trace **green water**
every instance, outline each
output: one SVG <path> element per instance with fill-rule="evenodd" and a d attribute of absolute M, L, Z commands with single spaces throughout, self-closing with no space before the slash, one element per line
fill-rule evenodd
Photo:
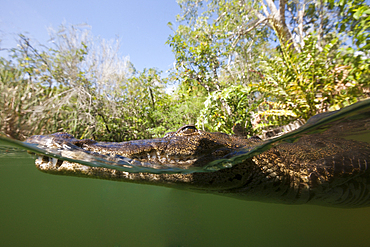
<path fill-rule="evenodd" d="M 38 171 L 34 165 L 34 156 L 12 149 L 13 142 L 3 139 L 0 144 L 0 246 L 181 246 L 339 246 L 370 246 L 370 208 L 345 209 L 303 205 L 287 205 L 238 200 L 220 196 L 196 193 L 160 187 L 73 177 L 51 175 Z M 370 133 L 356 132 L 350 134 L 360 141 L 370 142 Z M 359 116 L 356 111 L 344 112 L 347 117 L 355 118 Z M 281 139 L 299 138 L 299 133 L 294 136 L 286 136 Z M 325 131 L 325 128 L 318 127 L 312 131 Z M 364 114 L 364 108 L 360 111 Z"/>
<path fill-rule="evenodd" d="M 369 246 L 370 242 L 370 208 L 354 209 L 342 209 L 300 205 L 292 206 L 244 201 L 206 194 L 201 194 L 159 187 L 81 178 L 50 175 L 40 172 L 35 168 L 33 158 L 0 158 L 0 234 L 1 246 L 311 246 Z"/>

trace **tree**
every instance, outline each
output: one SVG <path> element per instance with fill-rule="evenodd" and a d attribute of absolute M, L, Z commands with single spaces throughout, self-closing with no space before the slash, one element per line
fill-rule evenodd
<path fill-rule="evenodd" d="M 215 91 L 209 95 L 204 103 L 204 107 L 201 111 L 197 123 L 202 129 L 206 129 L 210 131 L 222 132 L 232 134 L 232 127 L 239 124 L 243 129 L 247 130 L 245 134 L 251 136 L 258 132 L 253 130 L 252 122 L 254 117 L 254 113 L 262 101 L 262 98 L 258 96 L 257 88 L 253 87 L 247 87 L 239 85 L 237 86 L 231 86 L 226 88 L 221 91 Z"/>
<path fill-rule="evenodd" d="M 37 114 L 38 132 L 47 132 L 68 131 L 78 137 L 93 137 L 94 133 L 109 129 L 109 115 L 114 113 L 115 105 L 107 102 L 114 102 L 116 89 L 127 80 L 127 63 L 119 59 L 116 54 L 114 45 L 101 41 L 97 44 L 86 26 L 67 26 L 62 25 L 58 31 L 51 30 L 51 40 L 53 40 L 53 47 L 39 50 L 33 46 L 25 36 L 20 35 L 20 49 L 13 49 L 13 56 L 18 59 L 18 63 L 22 66 L 30 79 L 29 83 L 39 83 L 55 93 L 43 101 L 41 109 Z"/>
<path fill-rule="evenodd" d="M 170 36 L 167 42 L 172 48 L 175 54 L 176 61 L 174 77 L 186 85 L 193 86 L 199 85 L 205 88 L 208 93 L 219 90 L 228 85 L 248 84 L 252 80 L 260 75 L 254 70 L 255 56 L 260 50 L 265 50 L 267 34 L 265 29 L 255 29 L 250 32 L 243 34 L 237 31 L 249 16 L 249 7 L 237 1 L 213 1 L 209 3 L 206 10 L 198 14 L 205 1 L 178 1 L 183 10 L 183 15 L 178 17 L 178 21 L 186 22 L 177 28 L 173 36 Z M 243 70 L 243 74 L 241 74 L 239 70 Z"/>
<path fill-rule="evenodd" d="M 25 76 L 22 65 L 16 65 L 13 63 L 2 58 L 0 58 L 0 107 L 1 105 L 0 114 L 0 131 L 6 135 L 13 138 L 22 140 L 31 134 L 38 131 L 36 130 L 41 127 L 33 121 L 36 119 L 34 117 L 40 109 L 42 102 L 48 98 L 53 92 L 42 86 L 38 83 L 30 83 L 30 77 Z"/>
<path fill-rule="evenodd" d="M 0 116 L 0 130 L 15 138 L 23 139 L 30 135 L 63 131 L 68 132 L 79 138 L 93 138 L 97 140 L 118 141 L 153 137 L 149 129 L 158 126 L 159 121 L 154 112 L 159 109 L 166 81 L 160 77 L 160 72 L 154 69 L 145 70 L 141 73 L 137 72 L 127 59 L 118 56 L 119 43 L 115 41 L 110 42 L 94 38 L 86 26 L 61 26 L 59 30 L 51 33 L 54 47 L 34 47 L 26 36 L 20 35 L 19 48 L 10 50 L 15 63 L 1 59 L 0 82 L 1 105 Z"/>
<path fill-rule="evenodd" d="M 175 53 L 177 60 L 175 71 L 178 80 L 187 85 L 191 81 L 205 86 L 209 96 L 202 115 L 198 122 L 199 127 L 208 124 L 214 111 L 210 105 L 216 105 L 220 115 L 215 125 L 227 132 L 231 131 L 230 123 L 221 119 L 233 119 L 239 109 L 232 108 L 233 102 L 221 96 L 222 92 L 227 92 L 230 85 L 241 85 L 245 87 L 258 87 L 259 97 L 266 97 L 255 113 L 271 124 L 281 124 L 294 117 L 308 118 L 320 112 L 338 108 L 358 100 L 367 85 L 368 66 L 357 56 L 357 62 L 353 61 L 354 50 L 344 53 L 342 48 L 345 44 L 337 24 L 344 17 L 339 17 L 340 8 L 333 8 L 327 1 L 274 1 L 270 0 L 256 1 L 217 1 L 181 0 L 179 2 L 183 14 L 177 20 L 186 23 L 179 26 L 175 33 L 168 41 Z M 357 15 L 366 20 L 366 8 L 360 7 Z M 272 42 L 273 50 L 268 47 L 268 41 Z M 244 126 L 252 126 L 247 121 Z M 212 97 L 217 94 L 222 97 Z M 349 12 L 354 13 L 353 7 Z"/>

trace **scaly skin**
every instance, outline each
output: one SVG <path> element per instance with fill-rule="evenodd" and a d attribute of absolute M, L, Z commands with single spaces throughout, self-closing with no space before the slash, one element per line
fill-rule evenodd
<path fill-rule="evenodd" d="M 293 143 L 282 143 L 273 147 L 266 151 L 229 168 L 213 172 L 205 172 L 186 174 L 170 174 L 132 173 L 104 168 L 92 167 L 66 161 L 52 159 L 44 156 L 36 160 L 36 165 L 40 170 L 48 173 L 105 179 L 178 188 L 189 189 L 194 191 L 218 194 L 248 200 L 293 204 L 302 204 L 306 203 L 326 206 L 347 207 L 362 207 L 370 205 L 370 173 L 367 165 L 370 159 L 370 144 L 338 137 L 343 132 L 370 126 L 368 119 L 352 121 L 346 121 L 339 124 L 332 123 L 330 128 L 322 132 L 303 136 Z M 32 136 L 27 142 L 50 147 L 56 146 L 63 150 L 62 146 L 74 147 L 75 151 L 67 151 L 79 158 L 79 154 L 89 153 L 98 156 L 114 160 L 115 155 L 120 155 L 131 159 L 132 164 L 151 164 L 159 166 L 163 165 L 182 168 L 197 167 L 202 167 L 212 161 L 228 158 L 235 156 L 240 148 L 253 147 L 262 144 L 259 140 L 227 135 L 222 133 L 211 133 L 198 130 L 193 126 L 185 126 L 173 133 L 166 134 L 163 138 L 115 143 L 96 142 L 92 140 L 79 140 L 66 133 L 60 133 L 44 136 Z"/>

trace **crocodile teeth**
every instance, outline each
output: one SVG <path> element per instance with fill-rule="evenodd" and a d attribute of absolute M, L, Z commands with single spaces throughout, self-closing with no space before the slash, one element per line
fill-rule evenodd
<path fill-rule="evenodd" d="M 54 158 L 52 158 L 52 163 L 55 167 L 57 165 L 58 161 L 58 159 Z"/>
<path fill-rule="evenodd" d="M 135 156 L 129 157 L 132 159 L 143 162 L 143 161 L 156 163 L 167 164 L 171 163 L 172 164 L 189 164 L 194 162 L 198 159 L 197 158 L 193 156 L 181 155 L 170 155 L 166 154 L 161 151 L 157 150 L 152 150 L 152 151 L 145 153 L 147 154 L 143 154 L 140 156 Z"/>
<path fill-rule="evenodd" d="M 167 161 L 167 159 L 165 158 L 160 158 L 160 162 L 162 163 L 166 163 Z"/>
<path fill-rule="evenodd" d="M 38 156 L 37 160 L 38 162 L 42 162 L 43 159 L 42 156 Z"/>

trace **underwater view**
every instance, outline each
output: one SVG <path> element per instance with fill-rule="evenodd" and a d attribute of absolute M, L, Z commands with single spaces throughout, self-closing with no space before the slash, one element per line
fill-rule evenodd
<path fill-rule="evenodd" d="M 242 200 L 204 193 L 199 193 L 156 186 L 117 182 L 100 179 L 88 179 L 79 177 L 50 175 L 37 170 L 34 164 L 37 156 L 27 153 L 26 149 L 32 152 L 67 160 L 72 158 L 59 156 L 62 152 L 43 149 L 37 146 L 9 139 L 2 135 L 0 145 L 0 178 L 1 188 L 0 215 L 1 225 L 0 234 L 2 246 L 164 246 L 237 246 L 241 245 L 254 246 L 368 246 L 370 241 L 368 226 L 370 219 L 370 207 L 354 208 L 340 208 L 311 205 L 290 205 Z M 268 141 L 252 149 L 242 151 L 234 159 L 226 160 L 220 163 L 235 164 L 244 157 L 248 157 L 283 142 L 293 142 L 305 135 L 325 131 L 329 128 L 350 120 L 362 121 L 360 128 L 347 129 L 345 133 L 340 133 L 344 138 L 370 144 L 370 123 L 370 100 L 353 105 L 319 119 L 310 121 L 300 129 Z M 104 161 L 100 156 L 99 160 L 90 161 L 92 166 L 116 166 L 110 161 Z M 89 166 L 89 162 L 82 160 L 73 160 Z M 161 173 L 172 172 L 165 168 Z M 148 167 L 141 167 L 137 169 L 148 169 Z M 189 172 L 206 172 L 198 170 Z M 187 171 L 176 171 L 183 174 Z M 219 164 L 218 169 L 224 168 Z"/>

